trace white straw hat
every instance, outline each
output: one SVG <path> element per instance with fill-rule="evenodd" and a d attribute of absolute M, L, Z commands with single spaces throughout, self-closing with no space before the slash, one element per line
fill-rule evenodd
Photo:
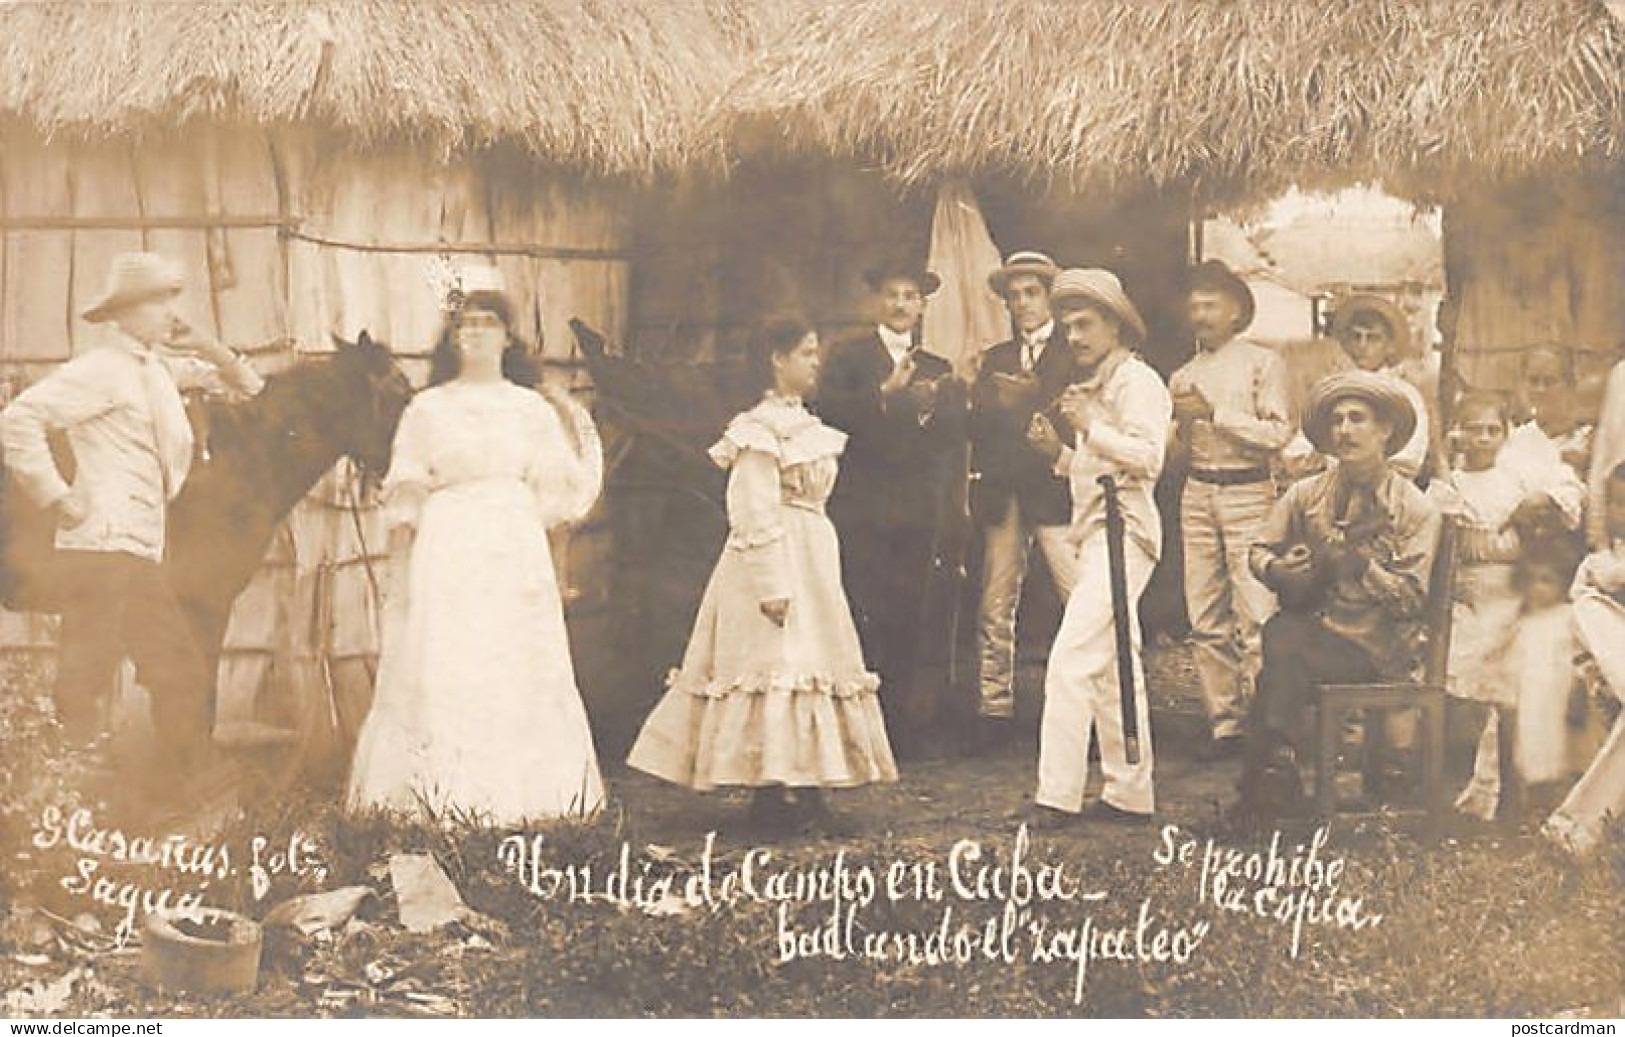
<path fill-rule="evenodd" d="M 173 297 L 181 292 L 185 282 L 178 266 L 158 254 L 147 252 L 130 252 L 117 255 L 114 259 L 102 294 L 82 312 L 83 319 L 92 323 L 105 322 L 119 311 L 131 305 L 157 298 Z"/>

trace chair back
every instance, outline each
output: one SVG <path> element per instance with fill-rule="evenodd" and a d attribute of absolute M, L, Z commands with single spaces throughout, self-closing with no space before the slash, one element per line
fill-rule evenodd
<path fill-rule="evenodd" d="M 1454 517 L 1443 516 L 1424 607 L 1424 629 L 1425 633 L 1423 679 L 1425 685 L 1443 687 L 1446 680 L 1453 621 L 1454 587 L 1458 563 L 1457 555 L 1458 527 Z"/>

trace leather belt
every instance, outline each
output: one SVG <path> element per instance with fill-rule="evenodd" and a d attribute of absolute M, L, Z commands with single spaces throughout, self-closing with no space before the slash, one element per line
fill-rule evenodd
<path fill-rule="evenodd" d="M 1270 481 L 1273 477 L 1268 467 L 1255 467 L 1243 469 L 1214 469 L 1192 468 L 1188 474 L 1188 478 L 1211 485 L 1228 486 L 1244 485 Z"/>

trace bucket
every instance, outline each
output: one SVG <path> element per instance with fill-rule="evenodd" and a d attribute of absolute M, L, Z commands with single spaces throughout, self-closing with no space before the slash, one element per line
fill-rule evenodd
<path fill-rule="evenodd" d="M 162 908 L 147 914 L 141 959 L 142 973 L 149 982 L 163 989 L 210 994 L 230 994 L 251 992 L 256 987 L 262 944 L 262 928 L 250 919 L 226 910 L 208 908 L 181 910 Z"/>

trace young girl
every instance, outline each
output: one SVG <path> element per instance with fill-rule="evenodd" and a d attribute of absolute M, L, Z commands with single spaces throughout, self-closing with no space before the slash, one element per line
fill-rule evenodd
<path fill-rule="evenodd" d="M 1505 638 L 1520 612 L 1520 594 L 1513 584 L 1514 563 L 1518 560 L 1524 536 L 1535 530 L 1576 530 L 1584 491 L 1573 472 L 1558 464 L 1546 471 L 1505 464 L 1501 455 L 1509 431 L 1507 403 L 1498 395 L 1476 394 L 1465 397 L 1458 406 L 1452 437 L 1460 460 L 1446 477 L 1432 482 L 1428 494 L 1444 513 L 1455 517 L 1459 525 L 1458 562 L 1448 681 L 1452 695 L 1489 702 L 1497 697 L 1496 687 L 1480 672 L 1486 653 Z"/>
<path fill-rule="evenodd" d="M 769 325 L 758 344 L 758 360 L 769 373 L 770 389 L 758 405 L 735 418 L 710 454 L 728 472 L 729 537 L 704 595 L 682 666 L 647 721 L 628 759 L 630 766 L 702 792 L 722 785 L 755 788 L 751 819 L 761 825 L 777 827 L 820 821 L 826 813 L 820 789 L 896 780 L 897 773 L 877 697 L 878 678 L 867 670 L 849 606 L 843 592 L 836 530 L 824 512 L 847 437 L 806 411 L 801 400 L 817 386 L 819 355 L 816 334 L 802 321 L 782 321 Z"/>
<path fill-rule="evenodd" d="M 1585 711 L 1574 709 L 1577 697 L 1583 707 L 1583 691 L 1574 664 L 1577 649 L 1569 591 L 1577 561 L 1577 547 L 1569 538 L 1540 540 L 1528 546 L 1515 567 L 1514 586 L 1522 596 L 1517 620 L 1488 651 L 1478 674 L 1484 685 L 1473 697 L 1516 706 L 1515 760 L 1517 771 L 1533 797 L 1556 801 L 1549 791 L 1573 780 L 1600 740 L 1588 724 Z M 1499 714 L 1491 712 L 1480 741 L 1472 780 L 1457 800 L 1457 809 L 1484 820 L 1494 819 L 1500 794 L 1499 767 Z"/>

